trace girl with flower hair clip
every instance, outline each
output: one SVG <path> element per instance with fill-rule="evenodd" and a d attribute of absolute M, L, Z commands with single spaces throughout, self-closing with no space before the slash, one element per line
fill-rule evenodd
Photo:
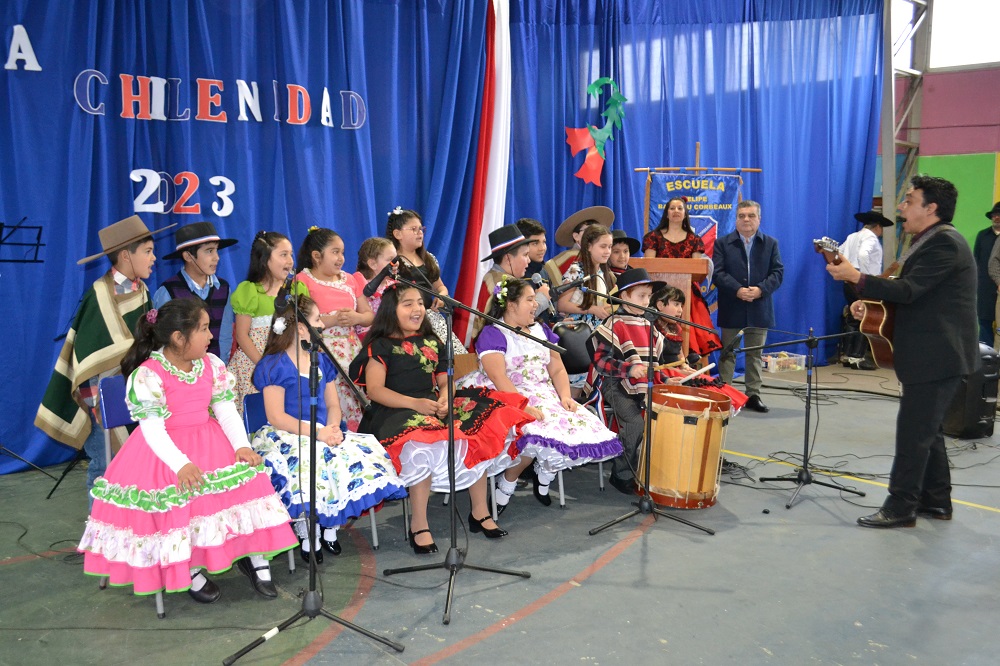
<path fill-rule="evenodd" d="M 248 394 L 257 392 L 252 381 L 254 367 L 261 357 L 272 324 L 275 297 L 288 275 L 294 271 L 293 250 L 290 240 L 279 232 L 258 231 L 251 245 L 249 266 L 246 280 L 238 284 L 231 297 L 231 301 L 234 314 L 234 351 L 227 366 L 236 379 L 236 405 L 241 416 L 243 411 L 243 398 Z M 308 289 L 302 282 L 295 282 L 290 293 L 309 295 Z"/>
<path fill-rule="evenodd" d="M 614 433 L 607 429 L 596 415 L 580 406 L 571 396 L 569 378 L 560 356 L 530 339 L 488 323 L 476 339 L 475 346 L 481 369 L 460 380 L 460 385 L 484 386 L 526 397 L 529 405 L 524 410 L 537 420 L 523 426 L 523 434 L 490 471 L 504 473 L 498 477 L 496 499 L 499 514 L 505 510 L 514 492 L 518 476 L 529 466 L 534 465 L 533 495 L 543 506 L 550 506 L 549 485 L 560 471 L 591 462 L 612 458 L 622 453 L 622 445 Z M 489 315 L 536 338 L 558 343 L 558 338 L 545 324 L 534 322 L 538 307 L 533 286 L 527 281 L 506 276 L 495 286 Z"/>
<path fill-rule="evenodd" d="M 307 320 L 296 323 L 288 316 L 276 317 L 263 355 L 254 372 L 254 386 L 262 392 L 268 423 L 252 436 L 252 448 L 264 458 L 274 488 L 293 519 L 308 515 L 311 500 L 308 479 L 311 465 L 316 464 L 316 504 L 318 519 L 315 533 L 310 540 L 304 520 L 294 524 L 300 540 L 300 552 L 305 562 L 314 557 L 318 563 L 323 561 L 323 550 L 339 556 L 341 547 L 337 539 L 338 528 L 384 501 L 405 498 L 406 492 L 385 451 L 373 436 L 341 431 L 341 406 L 334 380 L 337 374 L 334 364 L 324 355 L 320 355 L 320 400 L 317 405 L 317 459 L 310 459 L 309 436 L 309 385 L 310 356 L 300 343 L 310 338 L 307 326 L 322 328 L 320 309 L 310 297 L 299 295 L 297 299 L 298 309 Z"/>
<path fill-rule="evenodd" d="M 445 492 L 449 490 L 448 467 L 448 414 L 453 415 L 455 431 L 456 490 L 468 489 L 471 502 L 468 524 L 471 532 L 482 532 L 487 538 L 499 538 L 508 534 L 492 520 L 487 505 L 485 471 L 517 435 L 522 426 L 533 419 L 521 409 L 527 402 L 521 395 L 501 393 L 483 388 L 469 388 L 456 391 L 453 405 L 449 406 L 446 366 L 441 357 L 442 343 L 430 328 L 420 290 L 397 283 L 387 288 L 371 328 L 362 343 L 363 349 L 351 365 L 350 374 L 360 386 L 364 386 L 372 403 L 362 420 L 360 431 L 374 434 L 385 447 L 410 494 L 412 512 L 408 540 L 416 554 L 438 552 L 428 525 L 427 504 L 431 491 Z"/>
<path fill-rule="evenodd" d="M 235 380 L 218 357 L 207 352 L 212 337 L 207 309 L 201 299 L 175 299 L 148 313 L 136 323 L 135 342 L 122 361 L 123 374 L 128 378 L 126 404 L 139 424 L 93 488 L 94 505 L 78 548 L 84 555 L 84 573 L 110 577 L 111 585 L 132 585 L 135 594 L 188 591 L 198 603 L 212 603 L 221 596 L 220 588 L 201 571 L 223 572 L 236 563 L 262 597 L 277 597 L 266 559 L 295 546 L 295 538 L 288 526 L 288 515 L 268 481 L 260 457 L 249 447 L 245 429 L 233 402 Z"/>
<path fill-rule="evenodd" d="M 297 264 L 300 270 L 297 278 L 307 286 L 309 295 L 319 308 L 322 324 L 324 341 L 342 368 L 346 368 L 360 350 L 360 341 L 355 326 L 369 327 L 374 315 L 363 292 L 366 282 L 356 278 L 354 274 L 342 270 L 345 260 L 343 239 L 334 230 L 312 226 L 309 230 L 298 252 Z M 344 377 L 339 376 L 334 380 L 347 430 L 356 431 L 362 415 L 361 408 Z"/>

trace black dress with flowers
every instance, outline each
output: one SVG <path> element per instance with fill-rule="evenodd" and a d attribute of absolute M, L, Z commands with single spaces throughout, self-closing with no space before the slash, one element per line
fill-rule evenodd
<path fill-rule="evenodd" d="M 456 463 L 456 488 L 460 490 L 472 485 L 498 456 L 520 435 L 520 427 L 532 420 L 522 409 L 528 403 L 523 396 L 481 388 L 467 388 L 456 391 L 453 409 L 455 428 Z M 435 416 L 424 415 L 412 409 L 388 407 L 373 401 L 360 423 L 359 432 L 373 434 L 387 450 L 405 486 L 409 487 L 431 475 L 434 491 L 446 491 L 448 487 L 447 466 L 447 423 Z M 437 400 L 436 377 L 447 370 L 439 355 L 442 344 L 436 336 L 417 335 L 403 339 L 379 338 L 365 346 L 351 364 L 350 375 L 359 386 L 366 386 L 365 371 L 370 360 L 381 363 L 386 371 L 385 387 L 408 397 Z"/>

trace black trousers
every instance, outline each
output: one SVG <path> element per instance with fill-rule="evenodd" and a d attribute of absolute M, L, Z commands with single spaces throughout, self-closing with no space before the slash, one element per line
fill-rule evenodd
<path fill-rule="evenodd" d="M 944 417 L 962 380 L 961 375 L 932 382 L 903 384 L 897 423 L 895 455 L 889 482 L 889 495 L 883 506 L 887 512 L 896 515 L 912 513 L 919 505 L 951 508 L 951 493 L 950 472 L 942 428 Z"/>
<path fill-rule="evenodd" d="M 638 466 L 638 452 L 644 436 L 644 416 L 642 408 L 643 401 L 641 397 L 629 394 L 622 388 L 620 380 L 605 378 L 601 388 L 605 400 L 612 410 L 618 424 L 618 435 L 623 447 L 623 453 L 612 460 L 612 476 L 622 480 L 630 480 L 634 478 L 633 470 Z"/>

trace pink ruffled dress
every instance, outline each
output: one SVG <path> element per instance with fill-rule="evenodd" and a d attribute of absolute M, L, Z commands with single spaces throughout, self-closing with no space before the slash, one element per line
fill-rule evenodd
<path fill-rule="evenodd" d="M 198 492 L 182 492 L 177 486 L 177 475 L 149 446 L 140 427 L 134 431 L 91 490 L 95 501 L 78 549 L 84 553 L 85 574 L 110 577 L 111 585 L 132 585 L 136 594 L 185 591 L 191 586 L 191 569 L 203 567 L 212 573 L 228 570 L 236 560 L 248 555 L 272 556 L 299 544 L 288 524 L 290 517 L 272 487 L 263 465 L 256 468 L 235 460 L 235 447 L 209 409 L 233 398 L 234 379 L 220 359 L 211 354 L 195 362 L 191 373 L 178 370 L 157 351 L 128 378 L 127 404 L 134 419 L 162 418 L 172 444 L 204 473 L 205 483 Z"/>

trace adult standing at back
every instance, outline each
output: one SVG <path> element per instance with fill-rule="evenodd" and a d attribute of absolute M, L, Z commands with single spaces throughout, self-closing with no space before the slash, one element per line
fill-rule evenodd
<path fill-rule="evenodd" d="M 897 420 L 895 455 L 889 481 L 889 495 L 876 513 L 857 519 L 862 527 L 883 528 L 914 527 L 917 514 L 940 520 L 952 519 L 950 469 L 941 424 L 962 378 L 973 372 L 979 362 L 974 294 L 976 271 L 967 240 L 951 225 L 958 194 L 954 185 L 943 178 L 915 175 L 900 209 L 905 232 L 914 234 L 910 247 L 898 260 L 902 267 L 896 280 L 861 274 L 846 261 L 826 266 L 833 278 L 853 284 L 860 298 L 895 304 L 894 365 L 902 389 Z M 860 320 L 866 309 L 860 299 L 852 304 L 851 311 Z"/>
<path fill-rule="evenodd" d="M 715 266 L 713 281 L 718 291 L 718 309 L 717 320 L 722 332 L 722 343 L 724 348 L 743 330 L 745 347 L 765 345 L 767 329 L 775 325 L 772 295 L 781 285 L 783 278 L 783 268 L 777 240 L 760 232 L 761 214 L 760 204 L 751 200 L 743 200 L 737 206 L 736 230 L 716 240 L 713 257 Z M 759 395 L 762 384 L 762 356 L 760 350 L 745 352 L 745 391 L 749 397 L 746 408 L 766 414 L 769 410 Z M 725 383 L 731 384 L 735 368 L 735 354 L 731 351 L 720 358 L 720 376 Z"/>
<path fill-rule="evenodd" d="M 996 346 L 994 342 L 997 298 L 1000 287 L 1000 254 L 994 254 L 1000 249 L 1000 245 L 996 242 L 1000 235 L 1000 201 L 997 201 L 991 210 L 985 213 L 986 218 L 991 220 L 991 226 L 980 231 L 976 236 L 973 253 L 977 268 L 977 311 L 979 323 L 979 340 L 987 345 Z M 996 256 L 996 266 L 991 270 L 991 259 Z"/>

